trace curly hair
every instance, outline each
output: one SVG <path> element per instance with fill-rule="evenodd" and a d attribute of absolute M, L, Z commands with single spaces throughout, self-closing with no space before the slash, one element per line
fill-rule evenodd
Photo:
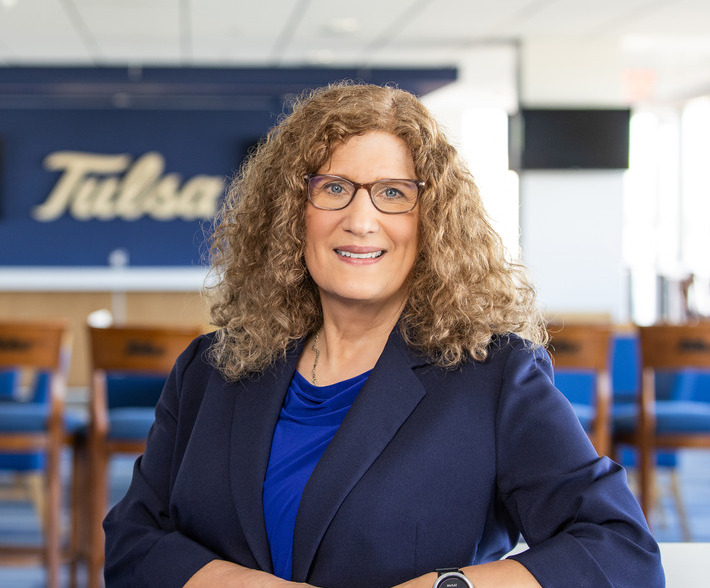
<path fill-rule="evenodd" d="M 412 154 L 418 178 L 426 182 L 419 201 L 419 254 L 412 270 L 409 297 L 399 323 L 405 341 L 443 367 L 454 367 L 470 358 L 484 360 L 493 336 L 514 332 L 534 343 L 546 343 L 545 323 L 535 305 L 535 293 L 522 266 L 506 260 L 503 243 L 490 224 L 473 178 L 427 109 L 414 95 L 394 87 L 342 82 L 305 93 L 294 102 L 293 109 L 252 150 L 232 182 L 215 221 L 211 253 L 215 284 L 206 290 L 211 298 L 211 320 L 219 329 L 210 353 L 211 362 L 230 380 L 263 370 L 297 341 L 319 328 L 323 320 L 318 289 L 304 262 L 305 213 L 307 198 L 304 176 L 320 169 L 338 146 L 351 137 L 375 130 L 390 133 L 403 140 Z"/>

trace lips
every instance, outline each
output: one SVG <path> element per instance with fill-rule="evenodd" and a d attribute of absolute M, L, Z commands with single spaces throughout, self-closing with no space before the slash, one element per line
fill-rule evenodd
<path fill-rule="evenodd" d="M 347 250 L 339 249 L 335 249 L 335 251 L 339 256 L 344 257 L 355 259 L 374 259 L 379 257 L 384 254 L 384 250 L 378 250 L 363 252 L 359 252 Z"/>

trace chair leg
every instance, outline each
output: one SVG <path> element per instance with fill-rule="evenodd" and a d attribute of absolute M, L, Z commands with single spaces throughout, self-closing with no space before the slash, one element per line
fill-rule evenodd
<path fill-rule="evenodd" d="M 47 584 L 49 588 L 59 588 L 59 576 L 61 561 L 61 488 L 60 459 L 61 443 L 55 443 L 47 450 L 47 482 L 46 525 L 45 533 L 46 549 Z"/>
<path fill-rule="evenodd" d="M 69 578 L 70 588 L 77 588 L 77 580 L 79 561 L 85 561 L 88 541 L 87 535 L 88 517 L 88 505 L 82 499 L 90 495 L 90 489 L 88 475 L 88 454 L 85 440 L 76 440 L 73 445 L 71 500 L 71 509 L 72 515 L 70 550 L 70 571 Z"/>
<path fill-rule="evenodd" d="M 639 475 L 640 497 L 640 504 L 650 526 L 650 517 L 654 503 L 653 490 L 655 451 L 648 443 L 641 443 L 639 449 Z"/>
<path fill-rule="evenodd" d="M 674 497 L 675 503 L 684 542 L 688 542 L 692 541 L 692 536 L 686 512 L 680 491 L 680 486 L 677 472 L 674 468 L 670 473 L 671 489 Z"/>
<path fill-rule="evenodd" d="M 664 492 L 661 486 L 660 473 L 658 471 L 654 477 L 652 486 L 653 490 L 653 511 L 655 514 L 655 521 L 660 528 L 667 528 L 666 511 L 663 505 L 663 500 Z"/>
<path fill-rule="evenodd" d="M 108 500 L 107 495 L 108 491 L 107 486 L 107 453 L 103 447 L 93 447 L 90 451 L 90 461 L 89 478 L 91 482 L 91 492 L 89 502 L 88 543 L 88 588 L 100 588 L 103 584 L 102 580 L 104 559 L 104 535 L 102 525 Z"/>
<path fill-rule="evenodd" d="M 28 493 L 31 500 L 34 505 L 38 519 L 41 523 L 43 530 L 46 529 L 46 515 L 47 511 L 46 506 L 46 487 L 47 481 L 44 472 L 32 472 L 24 475 L 24 482 L 27 488 Z"/>

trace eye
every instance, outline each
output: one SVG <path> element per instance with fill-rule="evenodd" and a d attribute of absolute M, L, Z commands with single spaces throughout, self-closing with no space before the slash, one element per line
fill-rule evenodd
<path fill-rule="evenodd" d="M 389 181 L 391 182 L 380 184 L 375 184 L 373 187 L 373 193 L 374 197 L 385 200 L 406 200 L 409 198 L 408 194 L 409 190 L 405 183 L 401 183 L 394 181 Z"/>
<path fill-rule="evenodd" d="M 387 198 L 392 199 L 404 197 L 403 193 L 397 189 L 392 187 L 389 187 L 384 190 L 383 189 L 382 195 Z"/>
<path fill-rule="evenodd" d="M 334 194 L 342 194 L 344 190 L 342 184 L 339 184 L 335 182 L 330 182 L 332 183 L 329 183 L 324 186 L 324 190 L 326 190 Z"/>
<path fill-rule="evenodd" d="M 352 191 L 352 186 L 344 180 L 328 179 L 320 188 L 324 194 L 337 197 L 350 195 Z"/>

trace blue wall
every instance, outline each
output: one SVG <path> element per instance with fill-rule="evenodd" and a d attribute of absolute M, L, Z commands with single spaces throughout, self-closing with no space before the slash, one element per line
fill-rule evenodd
<path fill-rule="evenodd" d="M 234 69 L 0 68 L 0 266 L 106 266 L 110 252 L 121 248 L 128 252 L 131 266 L 198 266 L 203 254 L 203 227 L 209 224 L 208 203 L 214 204 L 216 185 L 220 194 L 248 149 L 282 115 L 289 97 L 307 88 L 346 78 L 382 83 L 393 82 L 420 95 L 453 81 L 457 73 L 453 69 L 409 70 Z M 61 186 L 70 186 L 63 205 L 43 217 L 38 206 L 57 200 Z M 144 180 L 137 179 L 138 170 L 152 161 L 158 172 Z M 88 156 L 101 165 L 110 164 L 111 170 L 95 168 L 78 170 Z M 210 187 L 207 191 L 186 193 L 195 186 Z M 182 203 L 177 209 L 168 205 L 175 198 Z M 117 201 L 132 203 L 128 209 Z"/>

